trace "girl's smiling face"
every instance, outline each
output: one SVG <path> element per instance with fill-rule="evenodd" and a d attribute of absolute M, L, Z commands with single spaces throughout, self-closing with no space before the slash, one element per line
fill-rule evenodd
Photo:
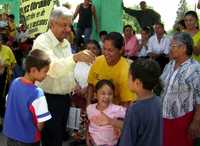
<path fill-rule="evenodd" d="M 102 107 L 107 107 L 111 102 L 113 98 L 114 94 L 114 92 L 111 88 L 111 87 L 105 84 L 106 85 L 104 85 L 99 89 L 97 91 L 96 96 L 98 101 L 98 105 Z"/>

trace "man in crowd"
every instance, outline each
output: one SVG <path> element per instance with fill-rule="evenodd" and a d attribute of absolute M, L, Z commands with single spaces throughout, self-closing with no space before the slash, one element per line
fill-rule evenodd
<path fill-rule="evenodd" d="M 98 31 L 98 23 L 96 14 L 96 10 L 94 5 L 92 5 L 90 0 L 84 0 L 84 2 L 78 5 L 75 11 L 73 19 L 75 19 L 77 15 L 79 15 L 79 19 L 77 25 L 77 29 L 76 33 L 77 33 L 78 44 L 79 46 L 82 38 L 82 35 L 84 35 L 84 43 L 87 43 L 90 39 L 92 31 L 92 25 L 93 21 L 92 21 L 93 19 L 91 18 L 94 18 L 94 20 L 96 27 L 97 33 Z"/>
<path fill-rule="evenodd" d="M 160 14 L 155 11 L 152 9 L 147 8 L 147 5 L 145 1 L 141 1 L 140 4 L 140 9 L 142 10 L 136 10 L 128 8 L 127 8 L 123 6 L 124 11 L 128 14 L 136 18 L 139 23 L 141 28 L 148 27 L 153 28 L 153 25 L 156 23 L 160 22 L 161 20 Z"/>
<path fill-rule="evenodd" d="M 47 32 L 40 35 L 35 40 L 33 45 L 33 49 L 40 49 L 44 51 L 48 54 L 50 58 L 52 63 L 51 63 L 49 71 L 45 80 L 40 83 L 38 83 L 40 87 L 44 90 L 48 105 L 49 110 L 53 118 L 47 122 L 42 132 L 42 146 L 62 146 L 63 135 L 66 125 L 70 103 L 70 93 L 74 90 L 75 86 L 75 82 L 73 74 L 76 61 L 80 61 L 90 63 L 94 61 L 94 55 L 89 51 L 82 51 L 78 53 L 72 55 L 70 46 L 69 42 L 65 39 L 67 35 L 70 30 L 70 27 L 72 23 L 72 14 L 70 10 L 66 8 L 62 7 L 56 7 L 52 12 L 50 16 L 49 22 L 50 24 L 50 28 Z"/>

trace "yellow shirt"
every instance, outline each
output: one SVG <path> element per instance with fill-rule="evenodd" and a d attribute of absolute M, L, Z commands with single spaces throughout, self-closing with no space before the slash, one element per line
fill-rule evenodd
<path fill-rule="evenodd" d="M 89 73 L 88 79 L 88 83 L 93 85 L 95 86 L 98 81 L 104 79 L 111 80 L 115 86 L 115 96 L 114 103 L 126 102 L 135 100 L 136 99 L 136 95 L 129 90 L 128 85 L 128 78 L 129 64 L 127 60 L 123 57 L 121 57 L 121 58 L 117 64 L 113 66 L 109 66 L 106 61 L 105 57 L 103 55 L 98 57 L 97 56 L 96 60 L 92 66 Z"/>
<path fill-rule="evenodd" d="M 7 65 L 5 66 L 9 66 L 15 64 L 16 64 L 16 60 L 14 55 L 12 51 L 9 47 L 5 45 L 1 45 L 0 48 L 0 59 L 2 60 L 3 64 Z"/>
<path fill-rule="evenodd" d="M 198 46 L 197 45 L 200 41 L 200 31 L 198 31 L 192 38 L 193 40 L 194 46 Z M 193 55 L 193 58 L 199 62 L 200 62 L 200 55 Z"/>

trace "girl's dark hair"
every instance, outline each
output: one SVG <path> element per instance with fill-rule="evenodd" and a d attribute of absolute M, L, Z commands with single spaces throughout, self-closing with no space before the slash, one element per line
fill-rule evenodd
<path fill-rule="evenodd" d="M 109 33 L 106 31 L 100 31 L 99 36 L 100 37 L 104 35 L 107 35 Z"/>
<path fill-rule="evenodd" d="M 197 22 L 197 29 L 199 29 L 199 21 L 197 13 L 194 11 L 187 11 L 184 16 L 185 16 L 185 17 L 189 15 L 195 18 Z"/>
<path fill-rule="evenodd" d="M 128 24 L 123 27 L 123 32 L 124 32 L 126 28 L 131 28 L 133 30 L 132 26 Z"/>
<path fill-rule="evenodd" d="M 95 87 L 95 92 L 96 92 L 102 87 L 105 85 L 109 86 L 114 92 L 115 88 L 115 87 L 113 83 L 111 82 L 113 81 L 103 79 L 103 80 L 98 81 Z"/>
<path fill-rule="evenodd" d="M 49 56 L 43 51 L 38 49 L 34 49 L 36 50 L 31 51 L 26 58 L 25 63 L 25 68 L 26 72 L 30 72 L 30 69 L 33 67 L 38 68 L 36 69 L 40 70 L 46 66 L 50 65 L 50 61 L 51 63 Z"/>
<path fill-rule="evenodd" d="M 149 34 L 150 34 L 150 29 L 147 25 L 147 27 L 143 27 L 142 30 L 143 31 L 144 31 Z"/>
<path fill-rule="evenodd" d="M 99 41 L 94 40 L 90 40 L 87 42 L 87 46 L 89 44 L 93 44 L 97 47 L 97 51 L 100 53 L 96 55 L 101 55 L 101 48 L 98 42 Z"/>

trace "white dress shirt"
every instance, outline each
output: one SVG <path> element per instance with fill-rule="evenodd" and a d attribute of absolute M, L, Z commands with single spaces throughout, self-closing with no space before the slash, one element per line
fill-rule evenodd
<path fill-rule="evenodd" d="M 38 87 L 39 85 L 44 91 L 45 92 L 51 94 L 55 94 L 64 95 L 69 93 L 72 92 L 76 84 L 75 85 L 74 73 L 75 61 L 74 63 L 72 52 L 71 54 L 71 49 L 70 45 L 68 41 L 64 39 L 64 41 L 63 42 L 59 42 L 50 29 L 49 31 L 40 35 L 34 40 L 33 49 L 39 49 L 45 51 L 49 56 L 51 60 L 51 63 L 50 68 L 47 74 L 47 77 L 40 83 L 38 83 Z"/>
<path fill-rule="evenodd" d="M 160 43 L 158 40 L 156 34 L 154 34 L 154 35 L 150 37 L 147 45 L 148 45 L 147 55 L 148 53 L 163 54 L 167 54 L 165 55 L 169 54 L 171 39 L 166 35 L 165 35 L 161 38 Z"/>

